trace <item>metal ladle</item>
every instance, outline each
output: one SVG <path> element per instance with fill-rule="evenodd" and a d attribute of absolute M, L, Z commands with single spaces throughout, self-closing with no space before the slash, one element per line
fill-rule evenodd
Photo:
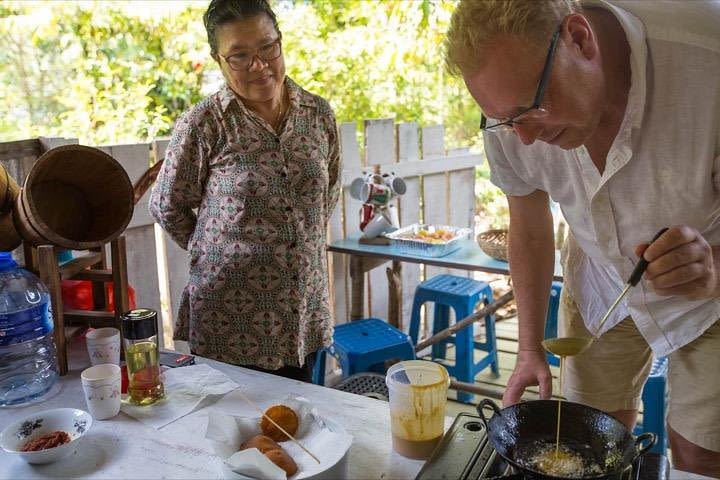
<path fill-rule="evenodd" d="M 587 349 L 597 337 L 586 337 L 570 336 L 572 337 L 549 338 L 542 341 L 543 347 L 549 352 L 560 357 L 577 355 Z M 601 331 L 602 327 L 620 302 L 632 287 L 636 285 L 640 280 L 649 263 L 641 256 L 620 294 L 605 314 L 596 331 Z M 651 244 L 661 236 L 668 228 L 663 228 L 652 239 Z"/>

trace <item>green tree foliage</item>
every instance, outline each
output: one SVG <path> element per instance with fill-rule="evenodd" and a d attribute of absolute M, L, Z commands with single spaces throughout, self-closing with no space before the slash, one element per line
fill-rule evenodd
<path fill-rule="evenodd" d="M 202 20 L 207 0 L 119 1 L 4 0 L 0 5 L 0 120 L 0 141 L 46 136 L 77 137 L 83 143 L 94 145 L 145 142 L 169 134 L 178 115 L 219 86 L 223 79 L 210 56 Z M 455 0 L 273 0 L 284 38 L 284 50 L 288 74 L 305 88 L 328 99 L 341 122 L 393 117 L 397 122 L 416 122 L 421 125 L 445 124 L 447 146 L 480 145 L 479 111 L 459 79 L 448 76 L 443 65 L 443 42 Z M 505 218 L 507 207 L 499 191 L 490 185 L 488 168 L 478 168 L 478 211 L 494 224 Z"/>
<path fill-rule="evenodd" d="M 169 133 L 176 117 L 216 86 L 219 75 L 217 66 L 210 58 L 202 22 L 206 2 L 170 2 L 161 14 L 144 15 L 143 2 L 75 2 L 46 0 L 31 2 L 4 2 L 0 11 L 0 39 L 7 48 L 0 49 L 0 140 L 55 135 L 79 137 L 83 142 L 95 144 L 144 141 Z M 340 121 L 360 121 L 366 118 L 394 117 L 398 121 L 414 121 L 422 125 L 445 123 L 449 145 L 469 145 L 476 140 L 479 112 L 459 80 L 448 76 L 443 65 L 442 44 L 454 3 L 448 0 L 275 0 L 275 5 L 283 32 L 288 74 L 310 91 L 328 98 Z"/>
<path fill-rule="evenodd" d="M 170 16 L 143 18 L 131 14 L 116 4 L 100 3 L 50 2 L 19 3 L 5 8 L 0 23 L 0 40 L 9 47 L 0 50 L 0 140 L 54 135 L 78 137 L 85 143 L 99 144 L 146 141 L 169 132 L 176 115 L 200 99 L 203 77 L 204 47 L 198 41 L 202 33 L 202 25 L 197 23 L 202 14 L 201 8 L 189 7 Z"/>
<path fill-rule="evenodd" d="M 297 1 L 279 12 L 283 31 L 288 73 L 305 87 L 328 98 L 341 121 L 359 121 L 366 118 L 394 118 L 398 121 L 414 121 L 422 125 L 441 123 L 447 127 L 449 145 L 468 145 L 474 140 L 479 122 L 479 111 L 459 79 L 450 77 L 444 69 L 443 42 L 455 2 L 422 0 L 415 1 L 399 0 L 368 1 L 364 0 Z"/>

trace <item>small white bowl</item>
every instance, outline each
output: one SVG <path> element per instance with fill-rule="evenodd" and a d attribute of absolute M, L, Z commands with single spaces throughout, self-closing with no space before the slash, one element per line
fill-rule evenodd
<path fill-rule="evenodd" d="M 32 464 L 45 464 L 54 462 L 74 452 L 78 445 L 79 439 L 90 430 L 93 420 L 90 414 L 82 410 L 70 408 L 59 408 L 44 411 L 28 416 L 9 425 L 0 434 L 0 447 L 8 453 L 19 455 L 22 459 Z M 38 451 L 22 452 L 22 447 L 28 442 L 40 436 L 55 431 L 64 431 L 70 436 L 71 441 L 57 447 Z"/>

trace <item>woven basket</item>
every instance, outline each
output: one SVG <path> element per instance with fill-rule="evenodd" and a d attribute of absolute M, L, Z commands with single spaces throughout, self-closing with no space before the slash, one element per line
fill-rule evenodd
<path fill-rule="evenodd" d="M 492 258 L 506 262 L 508 261 L 507 244 L 508 238 L 507 240 L 508 231 L 505 229 L 493 229 L 480 233 L 477 237 L 477 241 L 482 251 Z"/>

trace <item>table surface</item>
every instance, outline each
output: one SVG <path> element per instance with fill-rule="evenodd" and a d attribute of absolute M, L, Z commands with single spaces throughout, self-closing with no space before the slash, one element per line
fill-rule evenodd
<path fill-rule="evenodd" d="M 158 478 L 221 478 L 221 462 L 204 438 L 209 410 L 214 409 L 236 415 L 257 416 L 256 412 L 243 401 L 237 390 L 226 395 L 214 404 L 196 411 L 159 430 L 154 429 L 123 413 L 110 420 L 96 421 L 75 454 L 49 465 L 29 465 L 16 456 L 0 450 L 0 479 L 65 478 L 147 479 Z M 307 398 L 315 405 L 321 415 L 342 425 L 354 438 L 348 455 L 348 479 L 410 479 L 415 477 L 424 462 L 407 459 L 393 452 L 391 445 L 389 408 L 386 402 L 204 359 L 197 359 L 223 372 L 240 385 L 240 390 L 261 408 L 266 408 L 290 394 Z M 42 403 L 25 407 L 0 409 L 0 430 L 16 419 L 47 409 L 69 407 L 87 410 L 79 377 L 82 370 L 90 364 L 81 340 L 82 347 L 75 345 L 69 350 L 70 368 L 69 374 L 61 378 L 61 389 L 58 394 Z M 453 420 L 447 417 L 446 428 Z"/>
<path fill-rule="evenodd" d="M 489 256 L 482 251 L 475 240 L 469 239 L 461 240 L 459 249 L 447 255 L 440 257 L 427 257 L 414 254 L 410 254 L 400 250 L 395 245 L 367 245 L 359 242 L 360 234 L 354 234 L 345 239 L 335 241 L 328 245 L 328 250 L 334 252 L 415 263 L 419 263 L 436 266 L 501 274 L 509 274 L 509 266 L 507 262 L 497 260 Z M 562 280 L 562 271 L 559 252 L 556 252 L 554 274 L 555 280 Z"/>
<path fill-rule="evenodd" d="M 255 416 L 256 412 L 244 402 L 237 391 L 228 394 L 212 405 L 199 409 L 159 430 L 154 429 L 122 413 L 110 420 L 95 421 L 75 454 L 49 465 L 29 465 L 16 456 L 0 451 L 0 479 L 61 478 L 130 479 L 176 478 L 181 479 L 221 478 L 221 462 L 204 438 L 209 410 L 214 409 L 236 415 Z M 204 359 L 199 360 L 223 372 L 239 384 L 242 392 L 261 408 L 266 408 L 290 394 L 308 398 L 323 416 L 340 424 L 355 438 L 348 455 L 348 479 L 413 479 L 420 470 L 423 461 L 406 459 L 393 451 L 391 445 L 389 409 L 386 402 Z M 83 341 L 69 343 L 70 372 L 60 380 L 62 388 L 58 394 L 42 403 L 25 407 L 0 409 L 0 429 L 18 418 L 51 408 L 70 407 L 86 410 L 79 376 L 89 364 Z M 708 478 L 672 470 L 671 480 L 702 479 Z M 446 417 L 446 430 L 454 419 Z"/>

